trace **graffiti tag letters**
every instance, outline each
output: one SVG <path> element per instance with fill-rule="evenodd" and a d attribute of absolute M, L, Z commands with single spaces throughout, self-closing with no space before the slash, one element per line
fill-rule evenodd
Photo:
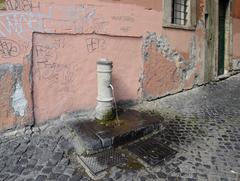
<path fill-rule="evenodd" d="M 6 6 L 7 10 L 11 10 L 22 11 L 31 11 L 32 9 L 32 2 L 28 0 L 6 0 Z"/>
<path fill-rule="evenodd" d="M 47 47 L 45 47 L 41 45 L 37 45 L 35 49 L 36 55 L 39 61 L 44 62 L 55 62 L 56 58 L 57 60 L 57 55 L 55 51 L 55 49 Z"/>
<path fill-rule="evenodd" d="M 105 43 L 106 43 L 104 39 L 94 38 L 88 38 L 87 40 L 86 38 L 87 49 L 89 53 L 91 53 L 98 49 L 103 49 L 101 50 L 105 49 Z"/>
<path fill-rule="evenodd" d="M 64 47 L 64 43 L 65 39 L 63 38 L 55 38 L 57 39 L 52 39 L 51 41 L 44 45 L 35 45 L 34 48 L 34 56 L 36 59 L 36 72 L 38 79 L 39 80 L 46 81 L 48 88 L 52 88 L 58 91 L 70 91 L 71 89 L 72 83 L 74 80 L 74 72 L 78 71 L 78 64 L 66 63 L 68 64 L 60 63 L 57 61 L 58 57 L 58 49 L 63 49 Z"/>
<path fill-rule="evenodd" d="M 20 48 L 18 44 L 16 44 L 18 43 L 14 41 L 9 39 L 2 38 L 1 40 L 0 38 L 0 55 L 2 58 L 6 58 L 15 57 L 19 55 L 20 53 Z"/>

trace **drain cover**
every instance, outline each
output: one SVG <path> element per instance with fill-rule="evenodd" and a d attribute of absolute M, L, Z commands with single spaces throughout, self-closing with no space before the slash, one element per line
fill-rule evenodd
<path fill-rule="evenodd" d="M 135 154 L 141 159 L 147 163 L 152 166 L 156 166 L 156 165 L 161 163 L 165 160 L 168 159 L 173 156 L 178 152 L 160 143 L 160 141 L 153 139 L 155 138 L 151 138 L 142 142 L 139 142 L 129 146 L 128 148 L 129 150 L 130 151 Z"/>
<path fill-rule="evenodd" d="M 107 169 L 117 165 L 124 162 L 126 159 L 123 155 L 115 150 L 111 149 L 100 153 L 88 156 L 80 156 L 80 159 L 83 165 L 90 173 L 91 174 L 95 176 Z"/>

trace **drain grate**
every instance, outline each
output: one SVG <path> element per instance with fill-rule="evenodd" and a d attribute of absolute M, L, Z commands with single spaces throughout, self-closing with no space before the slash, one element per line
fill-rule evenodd
<path fill-rule="evenodd" d="M 152 166 L 157 166 L 155 165 L 159 164 L 175 155 L 178 152 L 160 143 L 160 141 L 153 139 L 155 138 L 150 138 L 150 139 L 130 145 L 128 148 L 128 150 L 135 154 L 141 159 L 147 163 Z"/>
<path fill-rule="evenodd" d="M 101 172 L 105 171 L 107 169 L 117 165 L 126 161 L 126 157 L 117 151 L 112 149 L 105 151 L 100 153 L 88 156 L 80 156 L 80 159 L 83 165 L 91 174 L 96 176 L 97 175 Z"/>

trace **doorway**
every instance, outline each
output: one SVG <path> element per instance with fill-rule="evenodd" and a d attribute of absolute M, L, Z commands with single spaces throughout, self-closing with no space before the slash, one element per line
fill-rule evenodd
<path fill-rule="evenodd" d="M 230 15 L 230 7 L 232 0 L 206 0 L 205 15 L 206 36 L 205 47 L 205 51 L 204 82 L 208 82 L 217 78 L 218 76 L 227 75 L 231 68 L 230 64 L 232 48 L 232 19 Z"/>
<path fill-rule="evenodd" d="M 228 18 L 227 13 L 229 2 L 229 0 L 219 0 L 219 5 L 218 28 L 218 67 L 217 74 L 219 75 L 223 75 L 225 72 L 225 66 L 227 57 L 226 54 L 228 53 L 227 48 L 227 36 L 229 32 L 226 30 L 230 29 L 226 26 L 230 26 L 228 24 Z"/>

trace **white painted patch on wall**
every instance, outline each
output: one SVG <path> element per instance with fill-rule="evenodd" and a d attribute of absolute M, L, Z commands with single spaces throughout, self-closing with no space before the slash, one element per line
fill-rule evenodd
<path fill-rule="evenodd" d="M 233 59 L 232 63 L 233 67 L 233 70 L 240 70 L 240 59 Z"/>
<path fill-rule="evenodd" d="M 16 85 L 15 90 L 12 96 L 11 95 L 12 101 L 12 106 L 14 110 L 15 114 L 17 114 L 21 116 L 24 116 L 25 114 L 25 110 L 27 106 L 27 100 L 25 98 L 23 89 L 19 82 L 17 82 Z"/>

